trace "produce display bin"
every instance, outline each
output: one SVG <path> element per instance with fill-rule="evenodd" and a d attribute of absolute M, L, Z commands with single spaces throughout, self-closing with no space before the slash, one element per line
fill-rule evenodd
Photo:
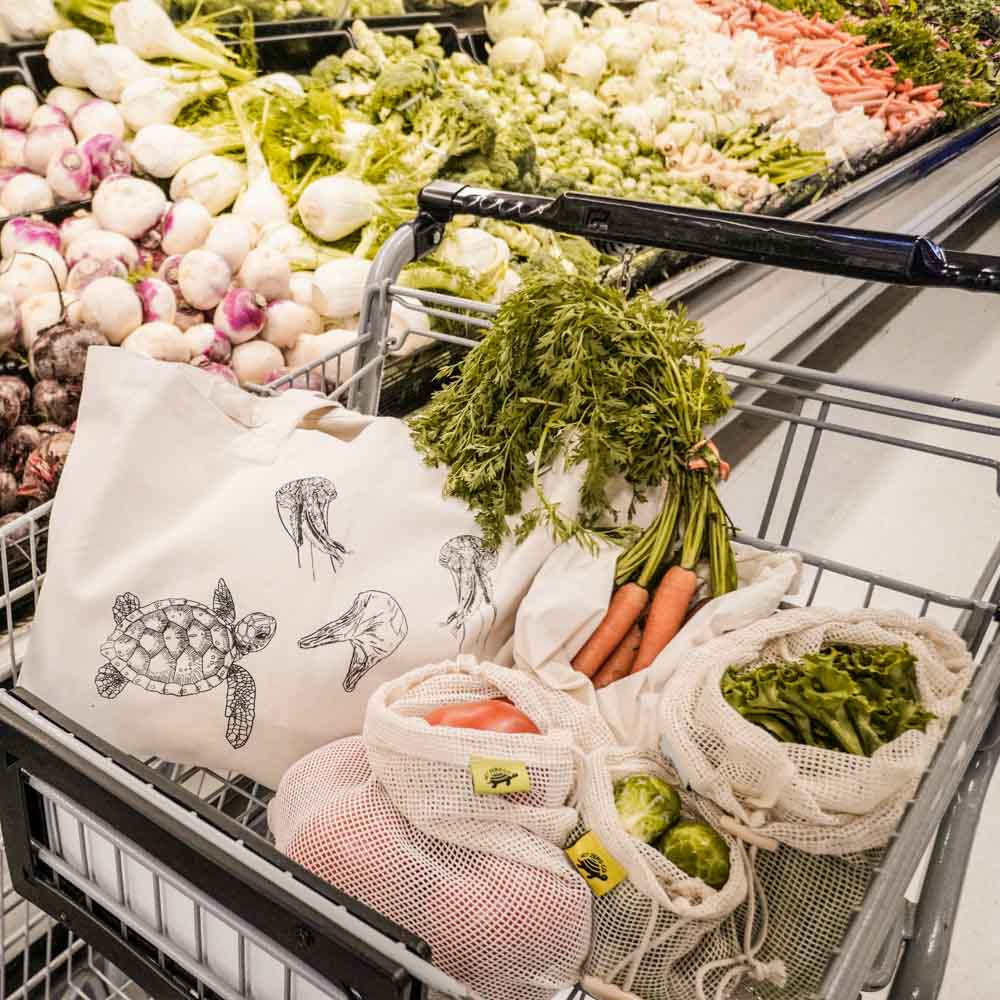
<path fill-rule="evenodd" d="M 469 998 L 471 991 L 436 968 L 426 945 L 279 855 L 267 840 L 266 805 L 272 792 L 243 777 L 124 755 L 21 689 L 0 693 L 0 813 L 12 888 L 80 936 L 154 997 L 411 998 L 436 993 Z M 807 992 L 769 991 L 780 1000 L 854 1000 L 861 987 L 886 983 L 901 960 L 894 998 L 919 975 L 924 997 L 934 997 L 941 976 L 962 879 L 982 803 L 981 791 L 998 759 L 995 704 L 1000 681 L 1000 548 L 986 555 L 979 578 L 963 592 L 941 592 L 925 578 L 901 579 L 838 559 L 838 552 L 811 552 L 802 514 L 819 501 L 830 437 L 868 463 L 916 451 L 940 474 L 969 467 L 979 488 L 994 497 L 1000 465 L 992 445 L 1000 430 L 1000 407 L 772 362 L 737 356 L 724 362 L 736 398 L 733 427 L 747 415 L 784 435 L 758 500 L 756 531 L 738 539 L 764 549 L 789 546 L 803 552 L 805 582 L 790 604 L 842 603 L 845 590 L 860 607 L 900 607 L 957 628 L 979 665 L 971 684 L 889 846 L 869 863 L 864 900 L 846 912 L 822 982 Z M 389 355 L 403 343 L 387 341 L 389 308 L 395 299 L 469 332 L 434 335 L 452 348 L 471 347 L 497 308 L 397 286 L 400 267 L 433 248 L 452 212 L 516 218 L 617 242 L 626 237 L 864 280 L 997 290 L 1000 278 L 996 259 L 947 251 L 926 240 L 773 223 L 769 245 L 744 233 L 745 219 L 577 196 L 551 201 L 435 184 L 424 195 L 425 214 L 390 238 L 373 266 L 357 341 L 282 380 L 295 381 L 353 347 L 360 350 L 355 372 L 335 393 L 358 409 L 375 413 Z M 905 907 L 903 893 L 936 829 L 935 859 L 915 912 Z M 0 531 L 1 552 L 36 531 L 48 512 L 42 507 Z M 13 593 L 7 599 L 8 654 L 16 675 L 26 637 L 12 626 Z M 19 593 L 36 596 L 44 581 L 41 567 L 33 561 L 31 585 Z M 857 249 L 849 266 L 837 250 L 849 239 Z M 893 525 L 905 533 L 906 509 L 894 510 Z M 6 554 L 0 562 L 5 592 L 11 591 Z M 67 649 L 67 669 L 79 654 Z"/>

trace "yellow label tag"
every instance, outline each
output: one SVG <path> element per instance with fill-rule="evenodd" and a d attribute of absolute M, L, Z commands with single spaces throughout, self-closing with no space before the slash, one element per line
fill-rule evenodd
<path fill-rule="evenodd" d="M 577 871 L 583 877 L 594 894 L 599 897 L 609 892 L 627 878 L 627 872 L 607 850 L 598 836 L 592 831 L 587 833 L 565 850 Z"/>
<path fill-rule="evenodd" d="M 470 770 L 472 777 L 474 792 L 483 795 L 506 795 L 531 791 L 531 780 L 526 765 L 519 761 L 504 759 L 472 758 L 470 762 Z"/>

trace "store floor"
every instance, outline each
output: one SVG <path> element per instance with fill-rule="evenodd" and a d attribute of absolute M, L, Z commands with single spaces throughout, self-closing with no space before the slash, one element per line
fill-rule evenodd
<path fill-rule="evenodd" d="M 856 442 L 826 434 L 818 448 L 817 466 L 791 543 L 814 552 L 956 594 L 968 593 L 1000 536 L 1000 505 L 995 474 L 988 468 L 945 463 L 924 453 L 906 452 L 883 459 L 884 449 L 859 450 Z M 952 396 L 1000 403 L 1000 297 L 938 290 L 916 292 L 903 289 L 887 292 L 838 337 L 838 345 L 807 361 L 810 366 Z M 969 869 L 940 1000 L 981 1000 L 1000 995 L 996 948 L 1000 930 L 1000 779 L 994 781 L 983 815 Z M 773 433 L 738 464 L 726 492 L 731 515 L 741 527 L 754 532 L 780 440 Z M 1000 256 L 1000 205 L 944 243 Z M 928 430 L 926 440 L 955 445 L 949 431 Z M 1000 459 L 1000 438 L 982 440 L 983 452 Z M 885 418 L 850 420 L 855 425 L 887 430 Z M 858 594 L 845 591 L 824 603 L 858 604 Z M 801 433 L 795 447 L 805 447 L 807 434 Z"/>

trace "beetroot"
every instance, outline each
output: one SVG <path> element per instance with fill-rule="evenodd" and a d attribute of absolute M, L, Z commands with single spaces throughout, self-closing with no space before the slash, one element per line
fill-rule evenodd
<path fill-rule="evenodd" d="M 26 461 L 30 453 L 41 445 L 44 435 L 38 428 L 27 424 L 21 424 L 13 429 L 3 443 L 0 453 L 0 461 L 4 470 L 11 472 L 19 481 L 22 477 Z"/>
<path fill-rule="evenodd" d="M 71 432 L 62 431 L 44 438 L 42 444 L 28 456 L 20 487 L 17 491 L 18 496 L 27 499 L 27 506 L 29 510 L 51 499 L 54 495 L 66 461 L 74 436 Z"/>
<path fill-rule="evenodd" d="M 36 379 L 75 380 L 83 378 L 87 350 L 92 346 L 105 346 L 109 343 L 95 328 L 62 322 L 45 329 L 34 340 L 29 351 L 29 368 Z"/>
<path fill-rule="evenodd" d="M 66 428 L 75 421 L 81 396 L 81 384 L 74 381 L 59 382 L 53 379 L 44 379 L 36 383 L 32 391 L 32 409 L 35 416 L 45 422 L 51 422 Z"/>
<path fill-rule="evenodd" d="M 18 481 L 12 473 L 7 471 L 0 471 L 0 513 L 4 514 L 8 514 L 15 511 L 20 502 L 18 496 Z"/>
<path fill-rule="evenodd" d="M 0 434 L 5 434 L 12 430 L 19 422 L 21 417 L 23 392 L 18 386 L 26 387 L 15 377 L 7 376 L 0 383 Z"/>

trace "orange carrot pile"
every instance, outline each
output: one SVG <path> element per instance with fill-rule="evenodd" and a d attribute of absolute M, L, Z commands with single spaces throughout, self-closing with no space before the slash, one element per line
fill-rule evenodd
<path fill-rule="evenodd" d="M 832 99 L 836 111 L 845 111 L 860 106 L 868 116 L 882 119 L 890 136 L 894 137 L 927 124 L 940 116 L 939 84 L 915 87 L 911 79 L 900 80 L 895 62 L 890 54 L 883 52 L 887 45 L 867 45 L 864 36 L 844 30 L 843 22 L 834 24 L 816 15 L 808 17 L 796 10 L 782 10 L 759 0 L 698 0 L 702 5 L 723 19 L 722 32 L 731 35 L 741 30 L 751 30 L 771 42 L 778 66 L 812 69 L 820 88 Z M 882 50 L 888 66 L 875 66 L 871 57 Z"/>

